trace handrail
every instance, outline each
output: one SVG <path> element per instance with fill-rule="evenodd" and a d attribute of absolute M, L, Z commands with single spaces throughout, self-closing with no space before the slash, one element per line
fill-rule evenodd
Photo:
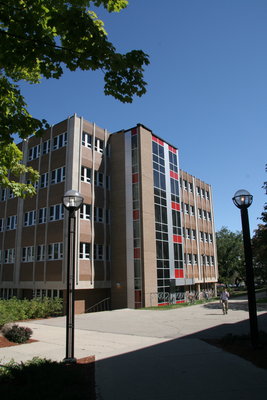
<path fill-rule="evenodd" d="M 85 313 L 93 312 L 97 312 L 110 310 L 110 297 L 109 297 L 107 298 L 106 298 L 97 303 L 85 310 Z"/>

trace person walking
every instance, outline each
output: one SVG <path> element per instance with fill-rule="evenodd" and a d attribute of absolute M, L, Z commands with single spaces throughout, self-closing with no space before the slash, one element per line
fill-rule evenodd
<path fill-rule="evenodd" d="M 227 288 L 224 288 L 220 296 L 220 302 L 221 300 L 223 314 L 227 314 L 228 312 L 228 306 L 229 292 L 225 289 Z"/>

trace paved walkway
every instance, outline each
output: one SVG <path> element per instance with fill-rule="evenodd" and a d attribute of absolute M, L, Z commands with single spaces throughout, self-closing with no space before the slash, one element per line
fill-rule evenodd
<path fill-rule="evenodd" d="M 164 400 L 172 395 L 174 399 L 206 399 L 211 395 L 217 399 L 263 399 L 267 394 L 267 372 L 238 357 L 225 352 L 202 341 L 201 338 L 220 337 L 228 333 L 249 333 L 249 325 L 246 300 L 231 300 L 229 315 L 223 315 L 218 302 L 165 311 L 129 310 L 129 309 L 76 316 L 75 329 L 75 357 L 80 358 L 90 355 L 96 355 L 96 386 L 99 400 L 143 399 L 150 400 Z M 24 361 L 36 356 L 44 357 L 55 360 L 62 360 L 65 355 L 65 317 L 21 323 L 33 329 L 33 336 L 38 342 L 0 349 L 0 359 L 3 364 L 12 358 L 16 361 Z M 259 329 L 267 331 L 267 315 L 265 306 L 258 310 Z"/>

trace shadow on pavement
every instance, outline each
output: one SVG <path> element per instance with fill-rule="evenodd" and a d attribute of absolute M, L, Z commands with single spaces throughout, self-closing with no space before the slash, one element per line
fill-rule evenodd
<path fill-rule="evenodd" d="M 188 400 L 206 400 L 210 393 L 217 400 L 221 400 L 238 398 L 244 400 L 259 400 L 266 396 L 267 386 L 267 371 L 257 368 L 241 358 L 225 352 L 198 339 L 220 337 L 228 333 L 249 333 L 249 320 L 232 324 L 223 323 L 219 326 L 208 329 L 180 338 L 167 341 L 163 343 L 102 360 L 96 362 L 96 377 L 97 399 L 102 400 L 119 400 L 123 399 L 132 400 L 162 400 L 168 398 Z M 260 329 L 267 329 L 267 313 L 258 317 Z"/>

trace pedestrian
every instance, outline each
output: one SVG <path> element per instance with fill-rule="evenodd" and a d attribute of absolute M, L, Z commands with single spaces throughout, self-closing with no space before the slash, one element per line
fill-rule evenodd
<path fill-rule="evenodd" d="M 225 289 L 227 288 L 224 288 L 220 296 L 220 302 L 221 300 L 223 314 L 227 314 L 228 312 L 228 306 L 229 292 Z"/>

